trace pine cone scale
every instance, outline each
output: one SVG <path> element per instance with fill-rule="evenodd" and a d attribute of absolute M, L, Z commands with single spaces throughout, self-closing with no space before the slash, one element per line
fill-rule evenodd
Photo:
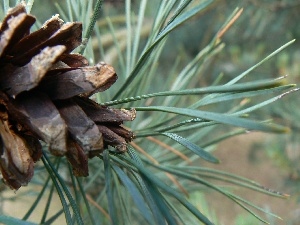
<path fill-rule="evenodd" d="M 25 20 L 27 14 L 23 13 L 19 15 L 10 19 L 8 22 L 8 29 L 3 32 L 0 39 L 0 57 L 3 57 L 5 53 L 11 47 L 15 44 L 17 38 L 19 38 L 19 35 L 18 30 L 24 30 L 20 28 Z"/>
<path fill-rule="evenodd" d="M 77 103 L 85 112 L 89 117 L 90 118 L 97 123 L 107 123 L 107 122 L 119 124 L 123 123 L 123 121 L 133 121 L 136 115 L 136 111 L 134 109 L 128 110 L 124 110 L 126 109 L 119 110 L 102 106 L 96 103 L 89 99 L 85 98 L 74 98 Z"/>
<path fill-rule="evenodd" d="M 97 126 L 101 133 L 102 133 L 104 142 L 108 145 L 110 145 L 115 146 L 118 151 L 122 153 L 122 152 L 126 152 L 126 147 L 127 143 L 125 139 L 114 132 L 106 126 L 104 125 L 97 124 Z"/>
<path fill-rule="evenodd" d="M 23 4 L 20 4 L 15 7 L 8 10 L 7 14 L 3 20 L 0 28 L 0 35 L 2 35 L 2 31 L 3 32 L 8 29 L 8 21 L 12 18 L 18 16 L 19 14 L 26 13 L 26 12 L 25 8 Z"/>
<path fill-rule="evenodd" d="M 76 68 L 79 67 L 85 67 L 89 65 L 88 60 L 86 58 L 79 54 L 73 53 L 75 54 L 64 54 L 62 55 L 60 60 L 64 63 L 68 65 L 70 67 Z"/>
<path fill-rule="evenodd" d="M 65 122 L 60 115 L 58 110 L 52 102 L 46 95 L 39 92 L 35 92 L 31 93 L 26 93 L 21 95 L 15 100 L 10 99 L 7 103 L 8 111 L 11 112 L 11 116 L 17 121 L 21 121 L 21 124 L 31 131 L 43 141 L 49 144 L 49 147 L 52 153 L 56 155 L 64 155 L 67 150 L 66 146 L 67 128 Z"/>
<path fill-rule="evenodd" d="M 103 91 L 107 89 L 116 81 L 117 77 L 116 73 L 112 70 L 107 71 L 103 71 L 101 67 L 106 65 L 99 65 L 100 69 L 94 66 L 74 68 L 69 68 L 59 69 L 54 72 L 57 74 L 52 74 L 51 69 L 39 85 L 39 89 L 44 91 L 48 94 L 51 99 L 67 99 L 79 95 L 89 96 L 96 92 Z M 67 72 L 59 73 L 59 71 L 64 71 L 62 70 L 67 70 Z"/>
<path fill-rule="evenodd" d="M 18 54 L 27 52 L 28 51 L 33 47 L 31 46 L 38 46 L 40 45 L 48 39 L 58 30 L 60 29 L 63 23 L 63 21 L 57 17 L 59 16 L 57 15 L 52 17 L 52 18 L 45 22 L 41 29 L 38 30 L 28 35 L 19 41 L 10 51 L 10 55 L 15 56 Z"/>
<path fill-rule="evenodd" d="M 126 142 L 130 142 L 134 138 L 134 134 L 132 132 L 121 126 L 115 126 L 107 124 L 106 127 L 108 128 L 116 134 L 123 138 Z"/>
<path fill-rule="evenodd" d="M 29 149 L 26 146 L 25 141 L 11 130 L 9 126 L 8 121 L 2 121 L 1 119 L 0 123 L 1 141 L 1 146 L 2 152 L 0 160 L 0 165 L 2 173 L 5 179 L 9 182 L 7 183 L 15 189 L 19 188 L 21 186 L 26 185 L 31 179 L 33 175 L 33 159 L 31 158 Z"/>
<path fill-rule="evenodd" d="M 94 66 L 89 66 L 86 58 L 79 54 L 69 53 L 81 44 L 82 38 L 82 24 L 77 22 L 65 23 L 56 16 L 45 22 L 42 28 L 30 34 L 30 28 L 35 21 L 33 16 L 26 14 L 25 7 L 22 3 L 10 11 L 4 19 L 0 29 L 0 160 L 0 167 L 3 179 L 10 188 L 16 189 L 28 184 L 32 177 L 34 171 L 33 167 L 35 162 L 40 159 L 43 150 L 40 141 L 45 142 L 49 148 L 50 153 L 55 156 L 65 156 L 72 167 L 75 176 L 88 176 L 88 159 L 101 154 L 105 148 L 112 146 L 120 153 L 126 152 L 127 142 L 131 141 L 134 136 L 132 132 L 122 126 L 124 121 L 132 121 L 136 115 L 135 110 L 113 109 L 99 105 L 89 98 L 93 94 L 104 91 L 111 87 L 117 80 L 117 75 L 113 67 L 102 62 Z"/>
<path fill-rule="evenodd" d="M 79 176 L 87 176 L 89 175 L 88 168 L 88 159 L 87 155 L 84 151 L 79 144 L 77 144 L 74 140 L 70 139 L 68 141 L 68 151 L 66 154 L 66 156 L 69 162 L 72 166 L 72 168 L 74 175 Z"/>
<path fill-rule="evenodd" d="M 78 141 L 81 146 L 87 154 L 90 150 L 97 149 L 103 149 L 102 135 L 96 125 L 84 112 L 74 101 L 68 100 L 64 100 L 66 101 L 61 101 L 56 103 L 56 107 L 57 107 L 62 117 L 66 123 L 69 131 L 73 139 Z"/>
<path fill-rule="evenodd" d="M 54 46 L 58 43 L 59 43 L 67 48 L 65 52 L 69 53 L 81 44 L 82 40 L 82 24 L 78 22 L 71 22 L 62 25 L 59 30 L 54 33 L 48 40 L 44 42 L 42 47 L 50 46 Z"/>
<path fill-rule="evenodd" d="M 22 67 L 13 66 L 12 64 L 8 64 L 5 68 L 3 68 L 2 74 L 3 74 L 0 78 L 0 88 L 3 90 L 7 90 L 6 93 L 13 97 L 24 91 L 30 90 L 37 86 L 42 79 L 53 64 L 57 61 L 59 56 L 64 52 L 66 48 L 61 45 L 57 46 L 44 48 L 38 55 L 35 55 L 29 63 Z"/>
<path fill-rule="evenodd" d="M 64 24 L 62 27 L 46 40 L 40 44 L 35 46 L 28 51 L 17 55 L 12 58 L 12 63 L 20 65 L 24 65 L 28 63 L 32 57 L 39 53 L 41 49 L 43 49 L 46 47 L 50 47 L 58 45 L 64 45 L 66 48 L 66 53 L 70 52 L 80 45 L 81 41 L 81 36 L 82 24 L 73 22 L 75 23 L 70 23 L 66 25 Z"/>
<path fill-rule="evenodd" d="M 8 22 L 9 29 L 11 29 L 12 30 L 9 44 L 6 49 L 10 49 L 7 51 L 7 54 L 9 54 L 9 51 L 15 44 L 23 38 L 28 35 L 29 32 L 31 27 L 35 22 L 36 21 L 35 17 L 23 13 L 19 15 L 18 16 L 11 19 Z"/>

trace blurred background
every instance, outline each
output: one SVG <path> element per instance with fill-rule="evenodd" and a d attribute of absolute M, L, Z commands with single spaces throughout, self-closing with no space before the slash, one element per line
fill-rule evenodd
<path fill-rule="evenodd" d="M 222 73 L 224 82 L 231 79 L 247 69 L 290 40 L 296 39 L 295 43 L 251 73 L 251 81 L 257 77 L 272 78 L 288 75 L 288 82 L 299 84 L 300 78 L 300 13 L 300 0 L 216 0 L 204 14 L 196 16 L 186 24 L 178 29 L 174 33 L 168 40 L 166 49 L 163 54 L 158 70 L 161 75 L 172 66 L 178 57 L 182 58 L 180 63 L 185 64 L 191 60 L 201 49 L 207 45 L 223 23 L 236 7 L 243 8 L 243 13 L 237 21 L 224 36 L 222 40 L 226 44 L 225 48 L 206 64 L 205 69 L 206 76 L 198 80 L 197 86 L 208 86 Z M 242 196 L 250 195 L 251 200 L 275 213 L 283 218 L 285 222 L 270 219 L 271 224 L 282 224 L 295 225 L 300 223 L 300 143 L 299 137 L 300 123 L 300 114 L 298 92 L 254 113 L 258 119 L 272 118 L 279 123 L 289 126 L 292 130 L 291 134 L 281 135 L 254 133 L 235 137 L 222 142 L 215 151 L 215 155 L 221 160 L 221 164 L 213 167 L 221 169 L 258 181 L 265 186 L 292 195 L 288 200 L 278 199 L 245 190 L 240 192 Z M 217 194 L 211 193 L 206 199 L 208 208 L 215 214 L 221 224 L 234 224 L 239 225 L 258 224 L 256 219 L 230 201 Z M 111 0 L 105 2 L 99 19 L 110 17 L 119 18 L 120 30 L 124 24 L 122 17 L 124 13 L 124 1 Z M 31 13 L 39 17 L 40 24 L 59 11 L 53 2 L 59 1 L 36 1 Z M 113 54 L 103 56 L 95 47 L 95 57 L 98 61 L 102 60 L 114 65 L 117 69 L 118 65 Z M 146 9 L 148 17 L 145 19 L 151 22 L 155 13 L 157 1 L 149 1 Z M 139 0 L 133 0 L 131 4 L 138 12 Z M 150 32 L 145 25 L 144 37 Z M 60 4 L 63 11 L 66 7 L 62 0 Z"/>

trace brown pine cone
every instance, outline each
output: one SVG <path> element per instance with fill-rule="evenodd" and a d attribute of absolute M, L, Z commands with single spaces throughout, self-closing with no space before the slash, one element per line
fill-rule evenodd
<path fill-rule="evenodd" d="M 133 133 L 122 126 L 123 121 L 132 121 L 136 114 L 135 110 L 114 109 L 102 106 L 88 98 L 93 94 L 106 90 L 117 80 L 117 76 L 112 66 L 102 63 L 90 67 L 86 58 L 79 54 L 70 53 L 82 43 L 82 24 L 77 22 L 65 23 L 57 16 L 53 16 L 37 31 L 30 33 L 30 27 L 34 24 L 36 19 L 31 15 L 27 14 L 23 4 L 19 4 L 8 12 L 1 25 L 0 30 L 0 122 L 1 149 L 0 166 L 4 182 L 14 190 L 28 184 L 33 175 L 34 163 L 40 159 L 42 151 L 41 141 L 47 144 L 51 153 L 56 156 L 66 156 L 73 168 L 74 174 L 78 176 L 88 176 L 88 158 L 101 153 L 109 145 L 114 147 L 120 152 L 126 151 L 126 143 L 132 141 Z"/>

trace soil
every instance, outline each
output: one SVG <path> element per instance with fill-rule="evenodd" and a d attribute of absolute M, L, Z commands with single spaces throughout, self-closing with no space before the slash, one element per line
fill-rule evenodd
<path fill-rule="evenodd" d="M 268 188 L 285 193 L 289 193 L 292 188 L 286 185 L 286 181 L 289 175 L 287 171 L 284 171 L 274 164 L 270 158 L 266 154 L 264 147 L 262 143 L 268 139 L 275 138 L 274 136 L 260 133 L 250 133 L 226 140 L 220 144 L 214 155 L 222 162 L 218 165 L 208 165 L 211 167 L 233 173 L 248 178 L 257 182 Z M 271 219 L 271 224 L 276 225 L 298 225 L 300 220 L 300 204 L 297 205 L 295 197 L 291 196 L 287 199 L 282 199 L 267 195 L 262 194 L 242 188 L 238 188 L 240 189 L 234 192 L 257 205 L 261 207 L 269 210 L 282 218 L 283 220 L 275 219 Z M 231 225 L 235 224 L 238 215 L 245 215 L 248 219 L 249 216 L 247 212 L 236 204 L 217 193 L 211 193 L 207 197 L 209 204 L 216 214 L 219 222 L 223 225 Z M 245 221 L 244 225 L 252 224 Z M 238 225 L 242 225 L 240 219 Z M 256 224 L 261 224 L 258 220 Z M 259 214 L 265 218 L 263 214 Z M 255 155 L 253 158 L 253 152 Z"/>
<path fill-rule="evenodd" d="M 26 187 L 23 187 L 16 192 L 14 192 L 8 188 L 3 192 L 2 197 L 7 198 L 15 198 L 14 202 L 10 200 L 8 201 L 3 201 L 0 203 L 3 210 L 3 214 L 7 216 L 11 216 L 16 217 L 21 219 L 27 212 L 29 208 L 34 202 L 37 194 L 37 190 L 30 191 L 30 186 Z M 34 222 L 41 221 L 47 199 L 48 194 L 46 191 L 45 198 L 46 201 L 41 201 L 32 214 L 28 220 Z M 49 218 L 62 208 L 62 206 L 58 196 L 53 194 L 53 199 L 49 208 L 49 212 L 47 218 Z M 55 222 L 54 224 L 66 224 L 64 216 L 60 216 Z"/>

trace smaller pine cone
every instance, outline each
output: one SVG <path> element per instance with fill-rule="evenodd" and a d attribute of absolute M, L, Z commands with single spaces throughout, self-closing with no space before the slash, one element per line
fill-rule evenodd
<path fill-rule="evenodd" d="M 35 22 L 35 17 L 26 13 L 24 4 L 19 4 L 8 12 L 1 24 L 0 31 L 0 142 L 0 168 L 4 182 L 12 189 L 18 189 L 22 186 L 27 185 L 34 173 L 34 164 L 42 155 L 41 141 L 47 144 L 51 153 L 56 156 L 66 156 L 73 169 L 74 174 L 78 176 L 88 176 L 88 158 L 101 154 L 108 145 L 116 148 L 118 152 L 125 152 L 127 143 L 133 139 L 133 133 L 122 126 L 123 121 L 132 121 L 136 115 L 135 110 L 115 109 L 101 106 L 89 98 L 94 93 L 105 91 L 118 79 L 113 67 L 102 62 L 94 66 L 89 66 L 86 58 L 79 54 L 70 53 L 82 43 L 82 24 L 77 22 L 65 23 L 56 15 L 50 19 L 37 31 L 30 33 L 30 28 Z"/>

